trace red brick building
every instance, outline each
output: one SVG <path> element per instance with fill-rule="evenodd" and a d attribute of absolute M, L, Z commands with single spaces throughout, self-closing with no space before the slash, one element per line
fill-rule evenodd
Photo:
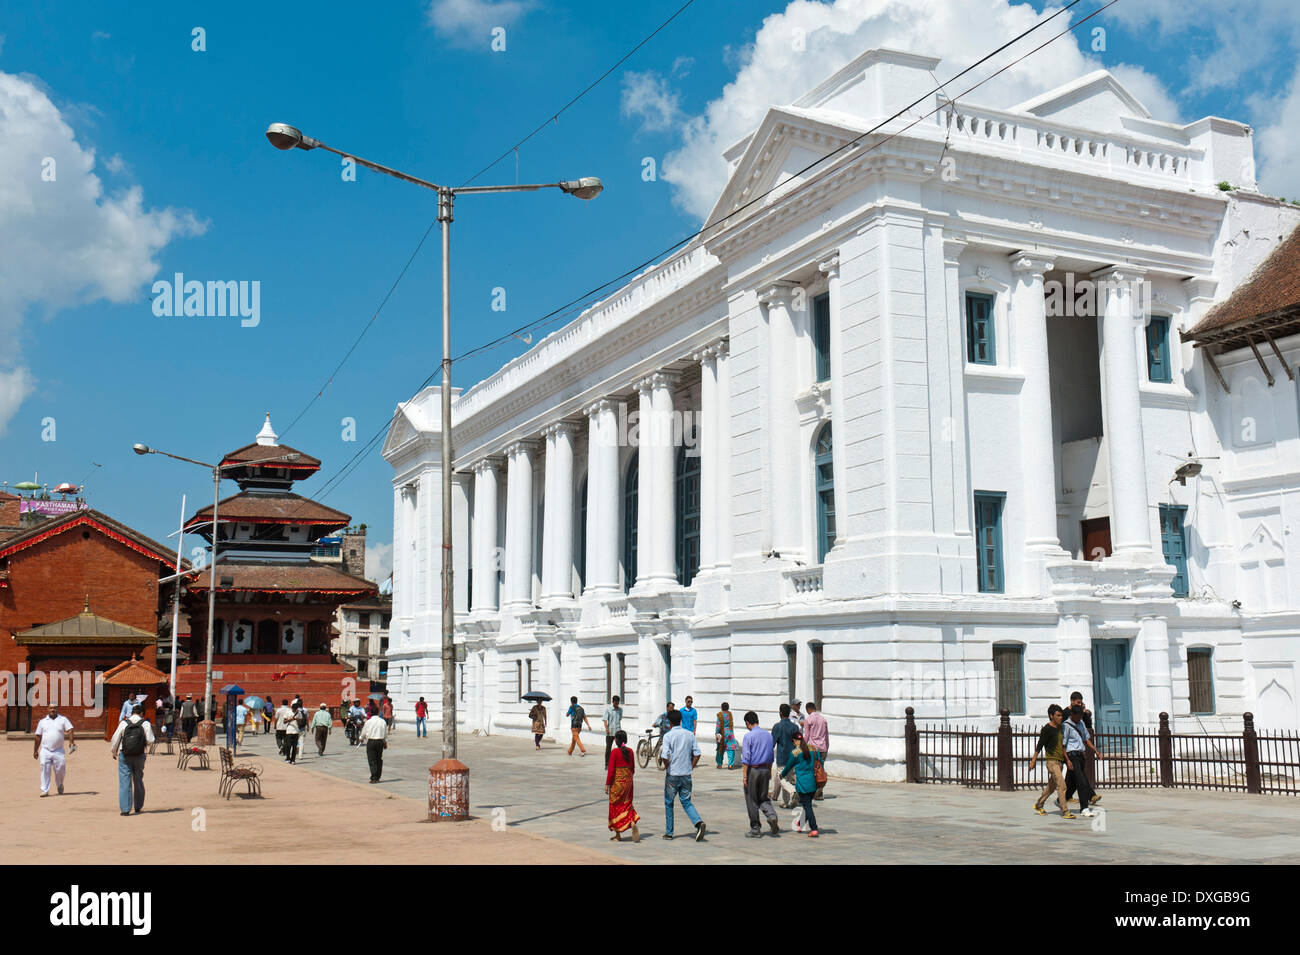
<path fill-rule="evenodd" d="M 83 669 L 97 675 L 136 655 L 149 665 L 155 664 L 158 615 L 169 607 L 171 585 L 159 586 L 159 578 L 175 572 L 175 556 L 168 548 L 96 510 L 86 509 L 21 529 L 0 540 L 0 670 L 6 674 L 33 673 L 48 668 L 60 671 Z M 8 678 L 3 710 L 7 731 L 25 732 L 28 714 L 12 704 L 14 678 Z M 77 639 L 77 627 L 85 628 L 85 639 Z M 48 626 L 63 624 L 58 636 Z"/>

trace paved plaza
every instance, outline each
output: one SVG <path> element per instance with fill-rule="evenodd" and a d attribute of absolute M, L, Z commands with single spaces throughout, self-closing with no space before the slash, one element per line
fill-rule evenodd
<path fill-rule="evenodd" d="M 739 771 L 716 770 L 710 746 L 694 775 L 695 803 L 709 827 L 706 841 L 697 844 L 679 805 L 674 841 L 660 839 L 664 826 L 662 773 L 652 767 L 637 772 L 635 805 L 641 817 L 642 843 L 610 843 L 603 785 L 603 735 L 585 734 L 589 756 L 566 756 L 565 748 L 546 741 L 536 752 L 530 738 L 461 736 L 459 758 L 470 767 L 471 812 L 477 818 L 490 820 L 496 808 L 504 811 L 505 829 L 538 835 L 625 861 L 652 863 L 1113 863 L 1300 863 L 1300 800 L 1288 797 L 1168 790 L 1103 790 L 1106 831 L 1093 831 L 1089 819 L 1064 820 L 1055 815 L 1037 816 L 1031 809 L 1036 793 L 975 791 L 961 787 L 856 782 L 832 778 L 824 800 L 815 805 L 822 836 L 816 840 L 787 831 L 778 837 L 744 838 L 748 828 Z M 438 735 L 419 740 L 403 726 L 391 737 L 381 784 L 369 788 L 427 801 L 428 769 L 441 755 Z M 325 758 L 308 755 L 296 768 L 365 783 L 369 775 L 364 753 L 335 732 Z M 781 828 L 789 830 L 791 812 L 783 812 Z M 259 738 L 253 748 L 274 745 Z"/>

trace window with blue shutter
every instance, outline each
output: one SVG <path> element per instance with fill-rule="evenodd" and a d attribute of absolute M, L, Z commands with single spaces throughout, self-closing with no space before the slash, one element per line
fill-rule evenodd
<path fill-rule="evenodd" d="M 820 382 L 829 381 L 831 376 L 830 334 L 830 311 L 829 294 L 825 293 L 814 297 L 813 302 L 812 340 L 815 354 L 815 381 Z"/>
<path fill-rule="evenodd" d="M 623 534 L 623 552 L 624 586 L 625 592 L 630 590 L 636 579 L 637 569 L 638 488 L 638 457 L 634 454 L 627 470 L 624 483 Z"/>
<path fill-rule="evenodd" d="M 974 496 L 977 559 L 978 563 L 978 586 L 980 592 L 1001 593 L 1005 590 L 1003 564 L 1001 518 L 1005 501 L 1005 492 L 976 492 Z"/>
<path fill-rule="evenodd" d="M 676 568 L 678 582 L 683 586 L 688 586 L 699 571 L 700 555 L 701 458 L 698 453 L 688 454 L 685 444 L 678 449 L 676 467 Z"/>
<path fill-rule="evenodd" d="M 818 535 L 818 562 L 822 563 L 834 543 L 836 531 L 835 524 L 834 487 L 832 447 L 832 424 L 828 421 L 822 428 L 818 436 L 815 447 L 815 489 L 817 505 Z"/>
<path fill-rule="evenodd" d="M 1188 570 L 1186 556 L 1187 552 L 1185 530 L 1186 506 L 1164 505 L 1159 506 L 1162 550 L 1166 563 L 1175 568 L 1177 572 L 1171 583 L 1175 597 L 1189 597 Z"/>
<path fill-rule="evenodd" d="M 584 477 L 581 487 L 580 493 L 579 516 L 577 532 L 578 539 L 577 544 L 576 567 L 579 580 L 579 594 L 586 585 L 587 514 L 588 498 L 588 479 Z"/>
<path fill-rule="evenodd" d="M 1172 383 L 1172 378 L 1169 341 L 1170 318 L 1166 316 L 1152 316 L 1146 328 L 1146 337 L 1149 381 L 1160 383 Z"/>
<path fill-rule="evenodd" d="M 994 299 L 991 295 L 976 293 L 966 293 L 967 360 L 972 364 L 996 365 L 994 322 Z"/>

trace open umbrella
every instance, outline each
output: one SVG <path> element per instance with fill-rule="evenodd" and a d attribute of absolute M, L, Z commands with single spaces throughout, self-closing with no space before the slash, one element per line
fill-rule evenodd
<path fill-rule="evenodd" d="M 385 694 L 380 692 L 374 692 L 368 695 L 368 699 L 375 700 L 382 700 L 385 698 Z"/>
<path fill-rule="evenodd" d="M 549 701 L 553 698 L 549 694 L 539 691 L 529 691 L 522 696 L 523 701 L 538 702 Z"/>
<path fill-rule="evenodd" d="M 257 711 L 262 710 L 265 705 L 264 699 L 258 696 L 254 695 L 244 697 L 244 704 L 251 709 Z"/>

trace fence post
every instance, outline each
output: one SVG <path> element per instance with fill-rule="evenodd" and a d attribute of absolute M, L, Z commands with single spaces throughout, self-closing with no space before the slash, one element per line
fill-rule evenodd
<path fill-rule="evenodd" d="M 1262 793 L 1261 776 L 1258 747 L 1258 737 L 1254 725 L 1252 712 L 1245 712 L 1244 718 L 1243 746 L 1245 761 L 1247 788 L 1248 793 Z"/>
<path fill-rule="evenodd" d="M 998 779 L 999 789 L 1003 791 L 1012 791 L 1014 787 L 1014 780 L 1012 756 L 1013 743 L 1009 709 L 1001 709 L 997 739 Z"/>
<path fill-rule="evenodd" d="M 914 707 L 908 706 L 905 710 L 905 780 L 910 783 L 920 783 L 919 737 L 914 718 Z"/>
<path fill-rule="evenodd" d="M 1159 724 L 1158 739 L 1161 787 L 1172 788 L 1174 784 L 1172 745 L 1172 735 L 1169 725 L 1169 715 L 1163 711 L 1159 715 Z"/>

